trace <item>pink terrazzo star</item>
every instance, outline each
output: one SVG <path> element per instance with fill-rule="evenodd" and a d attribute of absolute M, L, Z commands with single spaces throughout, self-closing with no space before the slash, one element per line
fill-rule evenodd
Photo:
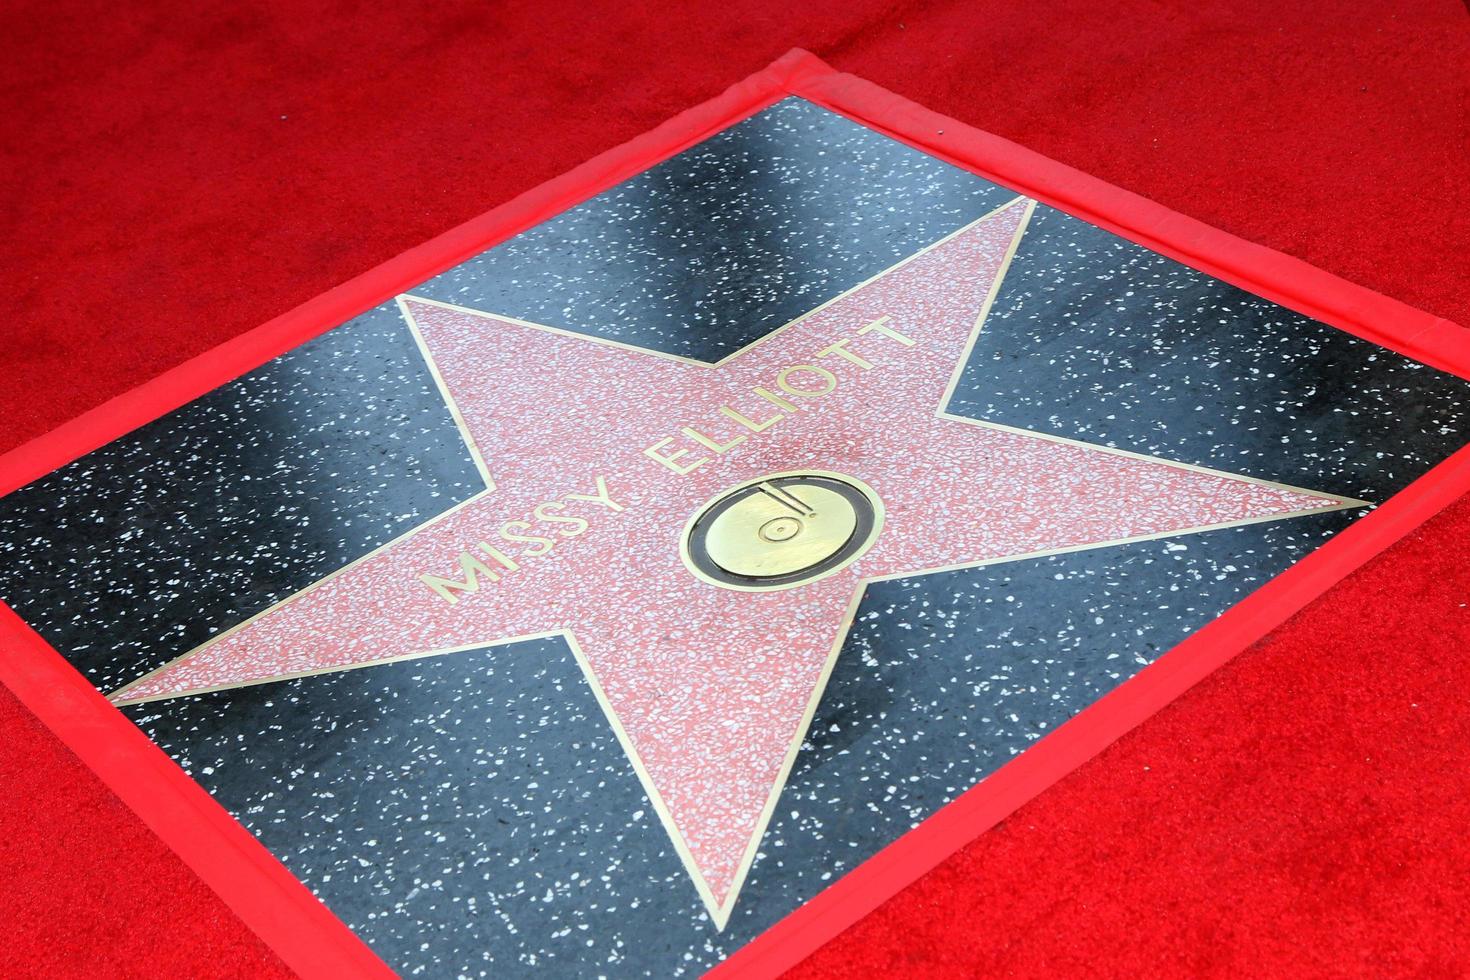
<path fill-rule="evenodd" d="M 567 636 L 714 919 L 723 927 L 867 581 L 1351 506 L 1359 502 L 946 416 L 949 388 L 1030 214 L 1031 202 L 1020 199 L 716 365 L 695 363 L 411 297 L 401 301 L 495 487 L 116 693 L 119 702 L 144 701 L 557 633 Z M 678 545 L 689 519 L 721 491 L 766 474 L 806 470 L 836 472 L 862 480 L 882 499 L 886 522 L 871 550 L 834 575 L 781 591 L 736 592 L 698 579 L 682 562 Z"/>

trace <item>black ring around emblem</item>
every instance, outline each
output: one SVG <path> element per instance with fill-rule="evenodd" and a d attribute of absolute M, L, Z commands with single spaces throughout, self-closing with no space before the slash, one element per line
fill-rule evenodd
<path fill-rule="evenodd" d="M 778 488 L 795 483 L 814 484 L 838 493 L 852 506 L 857 524 L 842 546 L 821 561 L 789 573 L 772 576 L 747 576 L 730 572 L 715 563 L 709 555 L 706 541 L 709 529 L 722 513 L 749 496 L 763 491 L 758 483 L 743 487 L 714 502 L 696 519 L 688 533 L 687 552 L 689 559 L 702 574 L 715 581 L 730 585 L 767 588 L 795 584 L 821 575 L 830 569 L 843 564 L 868 544 L 875 524 L 875 510 L 872 500 L 860 489 L 844 481 L 829 476 L 796 474 L 773 478 L 765 482 Z"/>

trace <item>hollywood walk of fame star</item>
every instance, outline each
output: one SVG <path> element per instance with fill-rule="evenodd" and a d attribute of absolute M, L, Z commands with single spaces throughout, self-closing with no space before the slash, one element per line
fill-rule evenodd
<path fill-rule="evenodd" d="M 566 637 L 716 924 L 723 929 L 867 582 L 1356 506 L 1361 502 L 949 415 L 944 408 L 1035 204 L 1021 197 L 713 366 L 406 295 L 400 300 L 490 489 L 114 693 L 117 703 L 134 703 L 551 635 Z M 764 589 L 714 579 L 691 566 L 688 545 L 694 518 L 733 489 L 766 482 L 780 504 L 775 474 L 825 474 L 869 490 L 876 515 L 862 546 L 822 574 Z M 795 533 L 799 519 L 762 526 L 774 541 Z"/>

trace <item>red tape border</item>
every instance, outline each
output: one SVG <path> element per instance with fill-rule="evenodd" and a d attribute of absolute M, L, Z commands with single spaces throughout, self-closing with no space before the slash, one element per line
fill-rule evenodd
<path fill-rule="evenodd" d="M 1470 378 L 1470 331 L 1265 248 L 1243 241 L 987 133 L 945 118 L 796 50 L 707 103 L 240 336 L 0 457 L 0 494 L 7 493 L 154 419 L 426 279 L 652 166 L 788 95 L 796 95 L 1259 295 L 1442 370 Z M 785 970 L 1094 755 L 1470 488 L 1470 451 L 1467 447 L 1062 726 L 733 955 L 714 974 L 768 976 Z M 305 977 L 392 976 L 391 971 L 267 850 L 12 611 L 0 604 L 0 640 L 12 655 L 0 658 L 2 681 L 262 938 L 290 968 Z"/>

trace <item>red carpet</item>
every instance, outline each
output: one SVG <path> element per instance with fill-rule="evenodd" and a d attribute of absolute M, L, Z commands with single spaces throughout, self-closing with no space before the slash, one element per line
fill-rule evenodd
<path fill-rule="evenodd" d="M 0 205 L 14 233 L 0 263 L 5 285 L 1 452 L 714 94 L 796 44 L 921 103 L 1007 137 L 1215 225 L 1441 315 L 1470 323 L 1463 259 L 1470 249 L 1470 14 L 1454 0 L 1395 5 L 1392 13 L 1339 4 L 1006 4 L 994 2 L 663 5 L 381 5 L 279 2 L 251 7 L 62 2 L 0 12 L 9 47 L 0 74 L 8 131 Z M 1467 755 L 1470 660 L 1470 504 L 1461 503 L 835 942 L 803 967 L 802 973 L 1189 972 L 1462 974 L 1470 969 Z M 0 963 L 3 975 L 267 975 L 282 969 L 221 903 L 9 696 L 0 693 Z"/>

